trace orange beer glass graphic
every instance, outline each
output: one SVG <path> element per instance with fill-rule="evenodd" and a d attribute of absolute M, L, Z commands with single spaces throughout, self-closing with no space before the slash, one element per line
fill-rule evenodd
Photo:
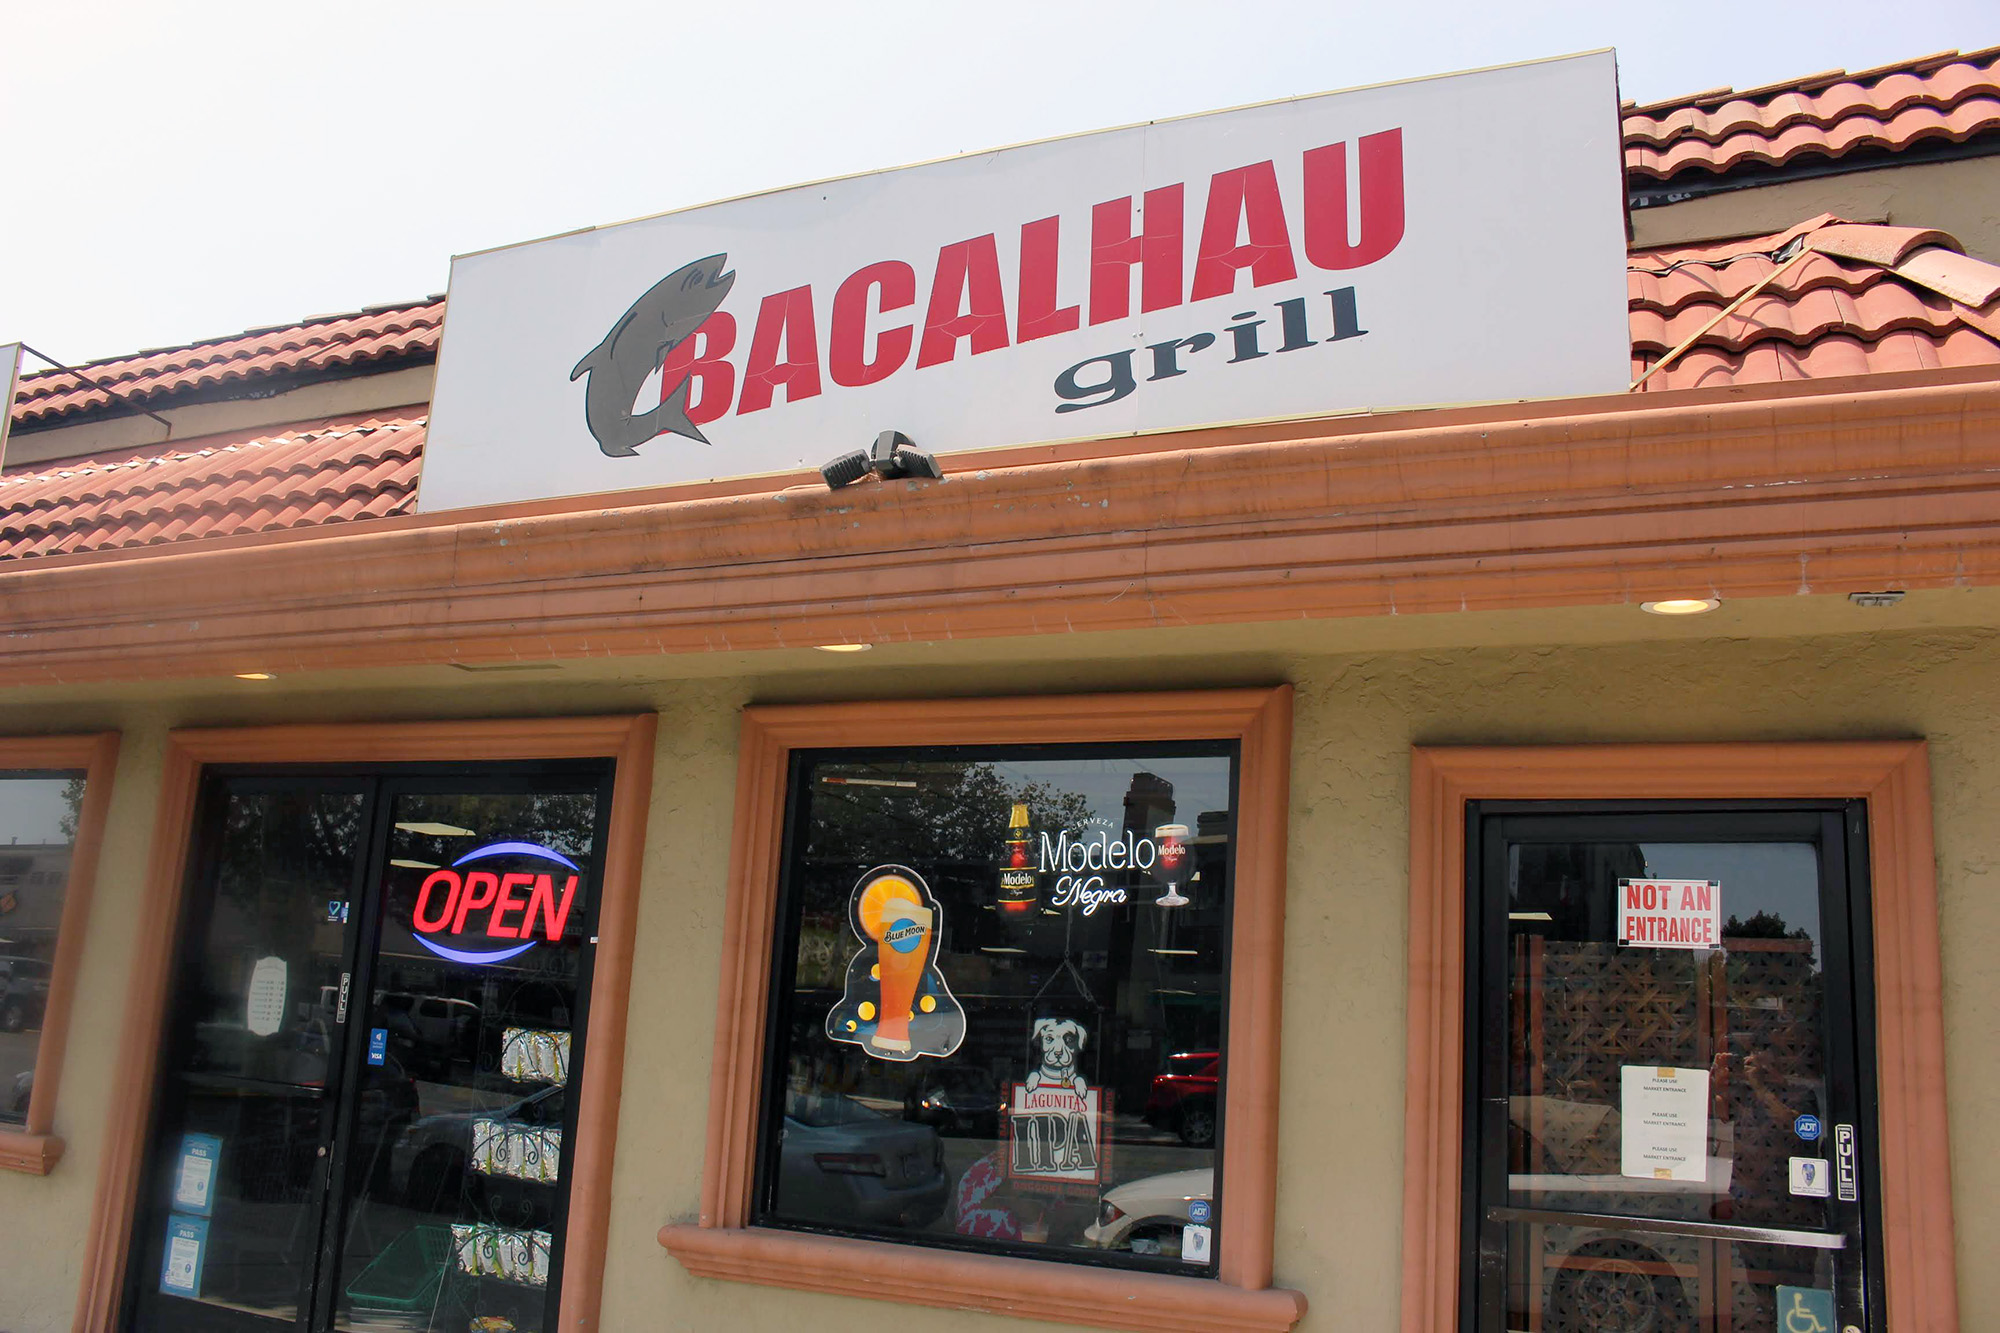
<path fill-rule="evenodd" d="M 915 1001 L 927 964 L 935 924 L 933 911 L 922 904 L 923 893 L 901 876 L 889 874 L 876 879 L 863 893 L 858 912 L 864 929 L 876 944 L 876 975 L 880 986 L 877 1025 L 871 1044 L 883 1050 L 900 1053 L 912 1049 L 909 1032 Z"/>

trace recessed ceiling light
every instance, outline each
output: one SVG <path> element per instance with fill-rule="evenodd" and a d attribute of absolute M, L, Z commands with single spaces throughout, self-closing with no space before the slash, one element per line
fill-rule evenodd
<path fill-rule="evenodd" d="M 398 830 L 415 834 L 446 837 L 467 837 L 476 836 L 475 831 L 435 821 L 399 821 L 394 825 Z"/>
<path fill-rule="evenodd" d="M 1193 949 L 1152 948 L 1147 951 L 1157 955 L 1170 956 L 1198 956 L 1200 951 Z"/>
<path fill-rule="evenodd" d="M 1552 922 L 1552 915 L 1545 911 L 1524 911 L 1522 912 L 1509 912 L 1509 919 L 1516 921 L 1527 921 Z"/>
<path fill-rule="evenodd" d="M 840 643 L 832 644 L 815 645 L 818 650 L 832 653 L 855 653 L 869 651 L 873 645 L 866 643 Z"/>
<path fill-rule="evenodd" d="M 1720 598 L 1675 598 L 1643 602 L 1640 609 L 1648 613 L 1667 616 L 1682 616 L 1702 614 L 1718 608 L 1721 604 Z"/>
<path fill-rule="evenodd" d="M 392 858 L 390 864 L 394 867 L 416 869 L 435 869 L 439 868 L 436 863 L 406 858 Z"/>
<path fill-rule="evenodd" d="M 995 954 L 1014 955 L 1025 954 L 1025 950 L 1009 946 L 982 946 L 981 951 Z"/>
<path fill-rule="evenodd" d="M 276 679 L 274 673 L 258 671 L 235 673 L 235 678 L 240 680 L 262 682 Z"/>

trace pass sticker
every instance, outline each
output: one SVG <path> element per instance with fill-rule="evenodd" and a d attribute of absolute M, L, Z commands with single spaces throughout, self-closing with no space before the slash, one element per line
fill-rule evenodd
<path fill-rule="evenodd" d="M 1710 880 L 1661 879 L 1619 879 L 1617 937 L 1621 946 L 1658 948 L 1705 949 L 1720 947 L 1722 924 L 1720 883 Z"/>

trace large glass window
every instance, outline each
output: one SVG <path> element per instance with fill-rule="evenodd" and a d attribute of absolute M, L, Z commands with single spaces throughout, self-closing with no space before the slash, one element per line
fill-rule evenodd
<path fill-rule="evenodd" d="M 756 1206 L 758 1223 L 1212 1276 L 1218 1236 L 1236 764 L 1233 743 L 796 752 L 793 761 Z"/>
<path fill-rule="evenodd" d="M 0 772 L 0 1122 L 19 1125 L 26 1122 L 49 999 L 57 942 L 86 782 L 84 772 Z"/>

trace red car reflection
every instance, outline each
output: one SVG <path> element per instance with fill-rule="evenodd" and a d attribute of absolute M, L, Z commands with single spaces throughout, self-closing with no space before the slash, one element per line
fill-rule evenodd
<path fill-rule="evenodd" d="M 1214 1144 L 1217 1126 L 1217 1095 L 1219 1083 L 1219 1052 L 1210 1051 L 1173 1054 L 1168 1057 L 1168 1070 L 1153 1079 L 1145 1113 L 1146 1120 L 1155 1127 L 1173 1130 L 1188 1146 L 1209 1147 Z"/>

